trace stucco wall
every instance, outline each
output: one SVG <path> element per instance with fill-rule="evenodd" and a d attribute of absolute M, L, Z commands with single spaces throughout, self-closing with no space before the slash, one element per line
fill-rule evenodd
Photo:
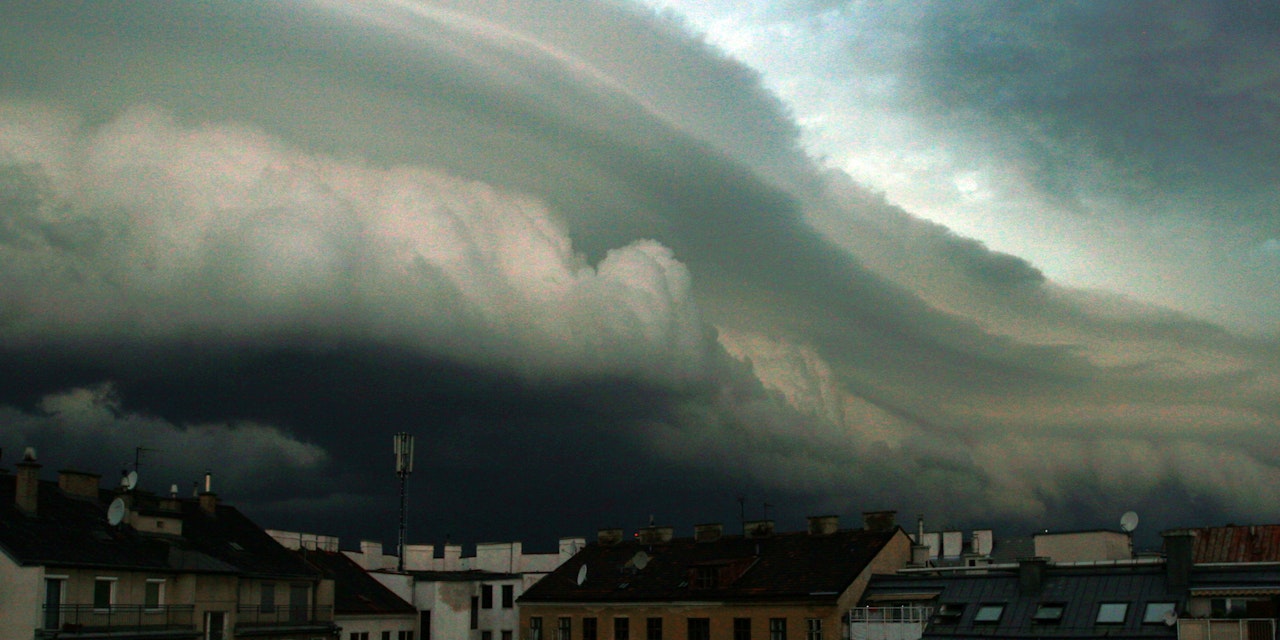
<path fill-rule="evenodd" d="M 39 567 L 20 567 L 7 556 L 0 553 L 0 597 L 0 640 L 29 640 L 40 623 L 40 614 L 43 601 L 43 570 Z"/>

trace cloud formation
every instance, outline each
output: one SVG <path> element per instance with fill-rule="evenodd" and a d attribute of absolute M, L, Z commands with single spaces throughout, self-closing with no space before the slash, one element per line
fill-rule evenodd
<path fill-rule="evenodd" d="M 737 495 L 774 504 L 777 518 L 890 507 L 960 526 L 1106 526 L 1125 509 L 1141 508 L 1174 526 L 1207 514 L 1262 521 L 1280 516 L 1280 502 L 1258 489 L 1275 482 L 1280 463 L 1265 445 L 1280 425 L 1280 351 L 1276 343 L 1114 291 L 1073 289 L 1036 263 L 929 221 L 804 150 L 806 131 L 755 72 L 690 32 L 688 24 L 632 6 L 601 3 L 318 3 L 250 10 L 241 5 L 93 7 L 72 14 L 41 3 L 24 4 L 0 30 L 20 73 L 0 81 L 0 410 L 19 427 L 6 450 L 37 442 L 82 465 L 112 468 L 136 446 L 197 453 L 214 442 L 227 456 L 173 463 L 176 473 L 213 465 L 255 482 L 227 486 L 270 526 L 379 537 L 354 522 L 394 523 L 387 441 L 402 429 L 419 435 L 421 535 L 475 540 L 586 532 L 597 526 L 642 524 L 653 511 L 674 524 L 738 517 Z M 931 72 L 987 77 L 939 44 L 921 52 Z M 1038 163 L 1034 171 L 1103 192 L 1112 184 Z M 831 7 L 792 3 L 768 15 L 841 17 Z M 932 96 L 898 117 L 926 120 L 947 102 Z M 987 176 L 979 171 L 961 181 L 976 195 Z M 910 18 L 917 27 L 937 18 L 926 11 Z"/>

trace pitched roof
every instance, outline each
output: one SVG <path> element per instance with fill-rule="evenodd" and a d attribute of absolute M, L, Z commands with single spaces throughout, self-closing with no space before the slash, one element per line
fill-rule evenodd
<path fill-rule="evenodd" d="M 844 530 L 824 535 L 801 533 L 781 533 L 764 537 L 724 536 L 714 541 L 696 541 L 692 538 L 679 538 L 652 545 L 630 540 L 611 544 L 591 543 L 527 590 L 520 598 L 520 603 L 565 602 L 664 602 L 697 599 L 736 601 L 804 600 L 833 602 L 842 594 L 895 535 L 903 535 L 900 528 L 887 532 Z"/>
<path fill-rule="evenodd" d="M 1193 562 L 1198 563 L 1261 562 L 1280 562 L 1280 525 L 1251 525 L 1245 526 L 1229 525 L 1221 527 L 1211 527 L 1188 529 L 1195 534 L 1193 546 Z"/>
<path fill-rule="evenodd" d="M 398 614 L 416 614 L 416 608 L 404 600 L 371 576 L 349 557 L 340 552 L 303 549 L 293 552 L 323 573 L 326 578 L 333 579 L 335 584 L 334 612 L 339 615 Z"/>
<path fill-rule="evenodd" d="M 1164 565 L 1092 567 L 1056 567 L 1050 564 L 1045 569 L 1040 589 L 1030 590 L 1021 588 L 1017 570 L 992 569 L 983 574 L 913 575 L 873 576 L 863 597 L 864 604 L 893 602 L 895 595 L 935 593 L 934 606 L 959 607 L 959 618 L 949 619 L 934 615 L 922 636 L 927 640 L 980 636 L 1005 639 L 1106 637 L 1111 638 L 1171 639 L 1177 637 L 1177 628 L 1161 623 L 1143 623 L 1144 612 L 1148 603 L 1173 603 L 1180 612 L 1184 596 L 1167 588 Z M 1097 623 L 1100 604 L 1128 603 L 1122 623 L 1102 624 Z M 1036 621 L 1035 614 L 1042 605 L 1062 605 L 1061 617 L 1054 621 Z M 999 604 L 1003 609 L 995 622 L 974 621 L 979 607 Z"/>
<path fill-rule="evenodd" d="M 111 526 L 107 520 L 107 507 L 118 494 L 100 489 L 97 499 L 69 495 L 60 489 L 57 482 L 39 480 L 36 516 L 20 512 L 15 503 L 16 475 L 0 474 L 0 550 L 19 564 L 72 567 L 90 567 L 167 572 L 233 573 L 246 575 L 313 579 L 319 573 L 289 552 L 231 505 L 217 505 L 214 518 L 204 513 L 195 499 L 178 500 L 179 511 L 170 513 L 183 522 L 181 535 L 142 533 L 129 526 Z M 156 514 L 159 500 L 154 494 L 138 491 L 130 494 L 137 510 Z"/>

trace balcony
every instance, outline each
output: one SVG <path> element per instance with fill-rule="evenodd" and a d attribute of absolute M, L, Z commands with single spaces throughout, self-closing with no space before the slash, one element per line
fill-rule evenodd
<path fill-rule="evenodd" d="M 849 613 L 849 637 L 853 640 L 917 640 L 922 637 L 924 629 L 934 609 L 928 606 L 908 605 L 906 606 L 874 606 L 853 608 Z"/>
<path fill-rule="evenodd" d="M 149 637 L 164 638 L 171 632 L 176 637 L 190 637 L 196 629 L 194 609 L 193 605 L 114 605 L 107 607 L 96 607 L 91 604 L 61 604 L 43 606 L 43 628 L 37 633 L 40 638 L 72 638 L 105 634 L 144 633 Z"/>
<path fill-rule="evenodd" d="M 238 605 L 235 625 L 237 636 L 263 635 L 283 631 L 306 632 L 330 632 L 334 629 L 333 618 L 333 607 L 329 605 L 267 605 L 263 606 L 247 605 Z"/>
<path fill-rule="evenodd" d="M 1206 619 L 1182 618 L 1177 623 L 1179 640 L 1276 640 L 1276 620 L 1269 618 L 1210 618 Z"/>

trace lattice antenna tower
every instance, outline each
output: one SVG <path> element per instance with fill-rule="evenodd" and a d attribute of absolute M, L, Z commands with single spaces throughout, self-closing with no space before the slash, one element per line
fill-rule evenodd
<path fill-rule="evenodd" d="M 398 537 L 398 572 L 405 572 L 405 561 L 407 538 L 407 479 L 413 470 L 414 444 L 414 437 L 407 433 L 401 432 L 394 435 L 393 448 L 395 459 L 395 473 L 399 480 L 400 502 Z"/>

